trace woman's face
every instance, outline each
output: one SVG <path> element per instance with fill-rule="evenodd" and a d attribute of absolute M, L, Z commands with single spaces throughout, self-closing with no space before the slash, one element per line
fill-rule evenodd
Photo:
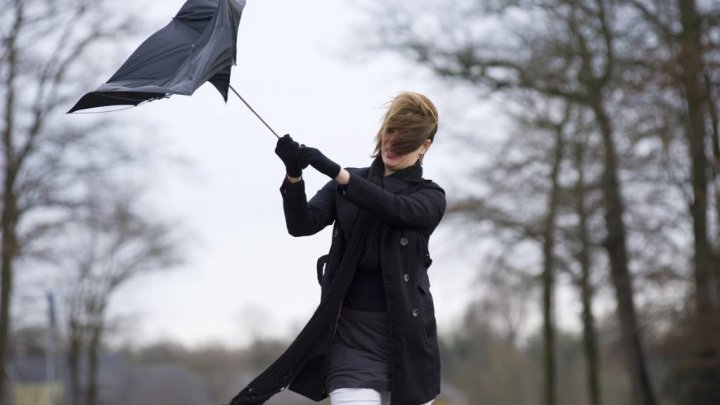
<path fill-rule="evenodd" d="M 428 138 L 422 145 L 415 150 L 401 155 L 393 151 L 393 147 L 392 140 L 393 136 L 392 131 L 390 131 L 384 135 L 382 139 L 381 155 L 385 168 L 385 175 L 388 175 L 414 165 L 427 150 L 432 142 Z"/>

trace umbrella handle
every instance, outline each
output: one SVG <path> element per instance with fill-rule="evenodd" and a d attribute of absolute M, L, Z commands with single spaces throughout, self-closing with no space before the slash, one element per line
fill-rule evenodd
<path fill-rule="evenodd" d="M 235 94 L 250 110 L 278 139 L 281 137 L 265 122 L 265 121 L 244 99 L 230 84 L 229 87 Z"/>

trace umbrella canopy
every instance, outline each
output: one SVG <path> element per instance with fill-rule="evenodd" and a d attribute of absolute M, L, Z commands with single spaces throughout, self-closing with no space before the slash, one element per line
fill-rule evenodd
<path fill-rule="evenodd" d="M 245 0 L 188 0 L 169 24 L 149 37 L 128 59 L 110 79 L 96 90 L 86 94 L 70 109 L 69 113 L 88 108 L 116 105 L 137 105 L 142 102 L 168 97 L 173 94 L 190 95 L 206 81 L 210 81 L 227 101 L 231 67 L 235 64 L 237 32 Z"/>

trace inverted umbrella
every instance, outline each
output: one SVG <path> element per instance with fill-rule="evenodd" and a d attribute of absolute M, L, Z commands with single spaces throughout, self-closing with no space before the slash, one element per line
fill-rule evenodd
<path fill-rule="evenodd" d="M 84 95 L 68 112 L 98 107 L 117 105 L 137 105 L 144 102 L 165 98 L 175 94 L 190 95 L 206 81 L 211 82 L 227 102 L 229 87 L 273 133 L 278 136 L 230 85 L 231 66 L 236 63 L 236 44 L 238 27 L 246 0 L 188 0 L 169 24 L 144 41 L 109 80 L 94 91 Z"/>

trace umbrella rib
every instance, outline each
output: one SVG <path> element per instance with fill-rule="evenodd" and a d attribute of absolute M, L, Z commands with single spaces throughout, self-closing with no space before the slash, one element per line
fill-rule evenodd
<path fill-rule="evenodd" d="M 229 87 L 235 94 L 250 110 L 279 140 L 279 136 L 267 123 L 246 101 L 230 84 Z"/>

